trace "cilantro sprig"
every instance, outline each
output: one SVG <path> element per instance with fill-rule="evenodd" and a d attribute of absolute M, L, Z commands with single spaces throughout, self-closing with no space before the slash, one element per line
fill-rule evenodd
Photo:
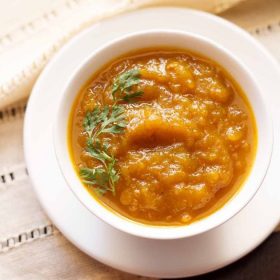
<path fill-rule="evenodd" d="M 140 71 L 137 69 L 132 69 L 120 74 L 114 81 L 111 92 L 114 100 L 114 104 L 110 106 L 106 105 L 102 107 L 97 105 L 93 110 L 86 113 L 83 122 L 83 127 L 87 137 L 86 151 L 87 155 L 96 160 L 101 164 L 97 167 L 93 168 L 84 167 L 80 168 L 80 176 L 85 184 L 94 187 L 94 189 L 98 194 L 103 195 L 109 191 L 115 196 L 115 185 L 119 178 L 119 174 L 116 168 L 117 160 L 110 151 L 110 143 L 104 140 L 103 135 L 110 134 L 119 134 L 123 133 L 127 125 L 125 114 L 125 109 L 123 105 L 117 103 L 121 102 L 130 102 L 144 93 L 141 91 L 133 91 L 133 87 L 140 83 Z"/>
<path fill-rule="evenodd" d="M 112 93 L 113 98 L 118 101 L 121 100 L 128 102 L 134 101 L 132 100 L 142 95 L 143 95 L 143 91 L 138 91 L 132 92 L 132 90 L 133 86 L 138 85 L 140 82 L 140 71 L 137 69 L 133 69 L 125 72 L 118 76 L 115 80 L 113 84 Z"/>
<path fill-rule="evenodd" d="M 117 105 L 112 106 L 111 108 L 107 105 L 103 107 L 103 108 L 99 106 L 95 107 L 92 112 L 87 112 L 83 122 L 84 129 L 86 133 L 87 133 L 89 137 L 96 138 L 103 133 L 110 133 L 117 134 L 122 133 L 127 124 L 125 120 L 124 111 L 123 106 Z"/>

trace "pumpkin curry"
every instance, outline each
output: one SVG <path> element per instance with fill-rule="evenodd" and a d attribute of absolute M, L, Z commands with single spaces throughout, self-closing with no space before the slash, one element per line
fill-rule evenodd
<path fill-rule="evenodd" d="M 223 206 L 238 190 L 247 177 L 254 160 L 257 142 L 257 134 L 254 116 L 248 100 L 238 85 L 224 69 L 212 61 L 187 51 L 162 49 L 163 50 L 143 50 L 118 58 L 93 75 L 80 92 L 73 106 L 69 123 L 69 145 L 74 165 L 84 185 L 95 199 L 112 210 L 134 221 L 154 225 L 185 225 L 207 216 Z"/>

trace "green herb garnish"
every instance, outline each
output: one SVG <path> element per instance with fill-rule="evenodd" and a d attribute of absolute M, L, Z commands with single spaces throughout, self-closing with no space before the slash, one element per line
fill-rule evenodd
<path fill-rule="evenodd" d="M 138 91 L 131 93 L 132 89 L 132 87 L 139 84 L 140 82 L 140 71 L 137 69 L 133 69 L 123 73 L 116 78 L 113 85 L 112 92 L 112 93 L 114 100 L 122 100 L 128 102 L 130 102 L 135 98 L 140 96 L 144 93 L 142 91 Z"/>
<path fill-rule="evenodd" d="M 116 169 L 116 158 L 109 152 L 110 144 L 101 137 L 99 136 L 106 134 L 119 134 L 123 133 L 127 125 L 125 117 L 125 110 L 123 105 L 117 103 L 121 101 L 130 102 L 134 99 L 142 95 L 142 91 L 133 92 L 132 87 L 140 83 L 140 71 L 137 69 L 133 69 L 120 74 L 115 80 L 112 87 L 112 95 L 115 103 L 111 106 L 107 105 L 103 107 L 97 106 L 90 112 L 87 112 L 83 122 L 84 131 L 87 135 L 87 140 L 86 151 L 89 156 L 99 161 L 100 162 L 100 166 L 93 168 L 84 167 L 80 168 L 80 176 L 86 185 L 93 186 L 95 191 L 99 194 L 102 195 L 109 191 L 115 195 L 115 184 L 119 179 L 119 175 Z"/>

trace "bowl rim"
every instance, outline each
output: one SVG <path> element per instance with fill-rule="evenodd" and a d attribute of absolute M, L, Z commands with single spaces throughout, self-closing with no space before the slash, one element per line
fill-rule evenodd
<path fill-rule="evenodd" d="M 177 239 L 189 237 L 204 233 L 221 225 L 233 217 L 243 209 L 255 195 L 262 183 L 266 175 L 271 159 L 273 144 L 273 135 L 272 122 L 267 109 L 266 103 L 256 81 L 243 63 L 226 49 L 215 42 L 203 36 L 184 31 L 180 31 L 172 29 L 155 29 L 151 30 L 133 32 L 110 41 L 96 49 L 79 64 L 76 69 L 65 84 L 58 102 L 58 109 L 56 115 L 56 120 L 60 119 L 62 113 L 61 106 L 68 95 L 69 89 L 83 70 L 89 65 L 92 60 L 106 50 L 114 46 L 127 40 L 132 40 L 140 36 L 154 36 L 158 35 L 165 36 L 182 36 L 194 39 L 214 48 L 228 57 L 245 73 L 258 92 L 258 96 L 261 100 L 261 104 L 266 125 L 266 129 L 268 136 L 268 146 L 264 165 L 264 169 L 262 173 L 259 177 L 257 186 L 251 191 L 238 207 L 222 219 L 216 219 L 216 222 L 212 222 L 211 226 L 206 226 L 202 229 L 189 232 L 188 228 L 192 225 L 207 219 L 224 208 L 224 205 L 212 214 L 188 225 L 172 226 L 157 226 L 136 222 L 127 218 L 103 205 L 96 199 L 90 195 L 80 180 L 71 160 L 69 148 L 66 140 L 66 148 L 72 170 L 72 175 L 74 175 L 79 183 L 77 187 L 74 187 L 74 184 L 65 173 L 65 162 L 63 152 L 60 148 L 62 139 L 57 135 L 61 135 L 60 130 L 59 122 L 55 121 L 53 125 L 53 141 L 56 158 L 61 172 L 69 188 L 84 206 L 93 214 L 103 221 L 116 228 L 124 232 L 140 237 L 155 239 Z M 257 143 L 256 153 L 253 165 L 247 177 L 240 188 L 243 189 L 247 184 L 248 179 L 251 175 L 252 171 L 257 159 L 257 155 L 259 148 L 259 143 Z M 67 113 L 67 128 L 73 103 L 73 100 Z M 103 65 L 99 66 L 95 72 L 111 60 L 104 59 Z M 220 65 L 231 74 L 221 63 L 217 62 Z M 238 197 L 239 191 L 231 199 Z M 86 199 L 85 194 L 90 198 L 90 204 L 88 199 Z M 208 55 L 201 54 L 207 59 Z M 186 49 L 192 51 L 192 47 Z M 246 95 L 249 101 L 252 100 Z M 95 208 L 91 207 L 94 203 Z M 124 55 L 128 52 L 123 52 Z"/>

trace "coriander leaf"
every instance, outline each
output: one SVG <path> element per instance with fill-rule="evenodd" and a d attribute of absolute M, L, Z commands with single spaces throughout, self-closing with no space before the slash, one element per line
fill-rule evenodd
<path fill-rule="evenodd" d="M 86 132 L 90 132 L 95 128 L 98 123 L 98 116 L 100 113 L 100 109 L 101 108 L 97 107 L 91 112 L 87 112 L 83 122 L 83 125 Z"/>
<path fill-rule="evenodd" d="M 80 175 L 83 180 L 84 183 L 88 185 L 94 185 L 99 189 L 99 193 L 103 192 L 103 194 L 110 189 L 108 189 L 109 177 L 107 171 L 101 167 L 99 168 L 92 169 L 88 168 L 81 168 L 80 171 Z"/>
<path fill-rule="evenodd" d="M 122 99 L 121 97 L 117 98 L 116 94 L 119 93 L 119 95 L 128 95 L 134 85 L 138 85 L 140 82 L 140 70 L 138 69 L 131 69 L 119 75 L 115 80 L 113 84 L 112 91 L 112 93 L 114 100 Z"/>
<path fill-rule="evenodd" d="M 80 176 L 84 179 L 85 179 L 89 180 L 94 179 L 93 172 L 93 170 L 89 168 L 81 168 L 80 171 Z"/>
<path fill-rule="evenodd" d="M 103 196 L 108 191 L 115 195 L 115 185 L 119 178 L 119 174 L 116 168 L 116 159 L 110 152 L 110 144 L 106 138 L 100 136 L 103 134 L 118 134 L 122 133 L 128 124 L 125 117 L 125 109 L 123 105 L 117 105 L 117 102 L 122 101 L 131 102 L 135 98 L 140 96 L 144 93 L 141 91 L 132 92 L 132 88 L 140 83 L 140 71 L 137 69 L 132 69 L 119 75 L 115 80 L 112 87 L 112 95 L 115 102 L 112 106 L 105 105 L 104 107 L 96 106 L 91 112 L 87 112 L 84 118 L 83 123 L 84 131 L 87 135 L 86 151 L 87 155 L 99 161 L 101 166 L 93 169 L 91 168 L 84 167 L 80 169 L 80 176 L 85 184 L 94 187 L 95 192 Z"/>
<path fill-rule="evenodd" d="M 103 188 L 97 187 L 95 189 L 94 187 L 94 191 L 98 194 L 97 195 L 103 196 L 109 189 L 107 188 Z"/>
<path fill-rule="evenodd" d="M 114 106 L 113 106 L 111 114 L 104 118 L 104 122 L 102 124 L 99 132 L 98 135 L 102 133 L 108 133 L 117 134 L 122 133 L 124 129 L 123 125 L 125 120 L 124 112 L 124 108 L 122 106 L 118 106 L 116 105 Z M 118 124 L 121 123 L 121 125 Z"/>
<path fill-rule="evenodd" d="M 110 176 L 110 179 L 112 182 L 113 183 L 117 182 L 119 179 L 119 175 L 117 171 L 116 171 L 114 167 L 115 167 L 115 161 L 114 161 L 110 163 L 108 167 L 109 172 Z"/>
<path fill-rule="evenodd" d="M 122 132 L 123 134 L 124 128 L 123 126 L 116 125 L 114 125 L 110 127 L 103 130 L 104 133 L 121 134 Z"/>
<path fill-rule="evenodd" d="M 137 91 L 135 92 L 130 94 L 126 94 L 122 99 L 127 102 L 130 102 L 134 100 L 132 99 L 139 97 L 143 95 L 145 93 L 142 91 Z"/>
<path fill-rule="evenodd" d="M 90 156 L 104 163 L 106 162 L 104 161 L 109 161 L 109 162 L 113 161 L 113 157 L 109 155 L 107 149 L 108 151 L 107 145 L 101 145 L 98 141 L 97 143 L 99 143 L 98 145 L 94 145 L 92 141 L 93 140 L 89 141 L 88 141 L 87 145 L 86 150 L 89 156 Z"/>
<path fill-rule="evenodd" d="M 93 146 L 88 146 L 86 149 L 87 152 L 89 156 L 90 156 L 100 161 L 104 162 L 105 160 L 105 159 L 102 153 L 101 154 L 101 150 Z"/>

